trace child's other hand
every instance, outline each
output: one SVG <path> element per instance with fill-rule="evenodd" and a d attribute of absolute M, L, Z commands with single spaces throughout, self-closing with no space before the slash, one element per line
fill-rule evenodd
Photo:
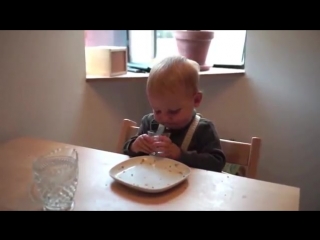
<path fill-rule="evenodd" d="M 159 141 L 154 142 L 153 144 L 154 150 L 155 148 L 157 152 L 161 152 L 158 155 L 162 157 L 170 158 L 171 159 L 176 160 L 180 158 L 181 151 L 179 147 L 175 144 L 166 136 L 159 136 Z"/>
<path fill-rule="evenodd" d="M 137 138 L 136 139 L 131 145 L 131 151 L 136 152 L 134 153 L 142 152 L 147 154 L 151 154 L 153 152 L 152 139 L 146 134 L 142 134 L 144 135 L 141 135 Z"/>

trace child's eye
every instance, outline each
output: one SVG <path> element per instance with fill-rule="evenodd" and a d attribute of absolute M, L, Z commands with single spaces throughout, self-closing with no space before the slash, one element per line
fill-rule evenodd
<path fill-rule="evenodd" d="M 155 111 L 154 110 L 155 114 L 160 114 L 162 112 L 159 110 Z"/>

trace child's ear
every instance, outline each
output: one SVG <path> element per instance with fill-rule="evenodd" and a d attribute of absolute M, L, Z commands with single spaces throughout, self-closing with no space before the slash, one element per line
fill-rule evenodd
<path fill-rule="evenodd" d="M 199 92 L 195 94 L 194 99 L 194 106 L 197 107 L 199 106 L 202 100 L 202 96 L 203 96 L 201 92 Z"/>

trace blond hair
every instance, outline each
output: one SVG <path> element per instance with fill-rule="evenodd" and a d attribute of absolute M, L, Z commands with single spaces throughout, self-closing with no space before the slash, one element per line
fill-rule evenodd
<path fill-rule="evenodd" d="M 168 57 L 157 63 L 153 66 L 148 78 L 147 83 L 147 91 L 151 93 L 162 94 L 170 92 L 171 93 L 176 93 L 177 90 L 185 90 L 187 94 L 194 94 L 199 91 L 198 87 L 199 77 L 199 66 L 196 62 L 186 58 L 182 56 L 171 56 L 173 57 Z"/>

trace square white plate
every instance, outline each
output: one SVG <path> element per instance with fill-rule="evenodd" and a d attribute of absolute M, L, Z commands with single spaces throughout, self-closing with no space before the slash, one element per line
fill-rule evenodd
<path fill-rule="evenodd" d="M 190 168 L 184 164 L 177 161 L 166 158 L 162 158 L 153 156 L 143 156 L 141 157 L 137 157 L 131 158 L 113 167 L 109 172 L 110 176 L 115 180 L 131 188 L 145 192 L 154 193 L 162 192 L 167 190 L 177 185 L 187 179 L 190 174 Z"/>

